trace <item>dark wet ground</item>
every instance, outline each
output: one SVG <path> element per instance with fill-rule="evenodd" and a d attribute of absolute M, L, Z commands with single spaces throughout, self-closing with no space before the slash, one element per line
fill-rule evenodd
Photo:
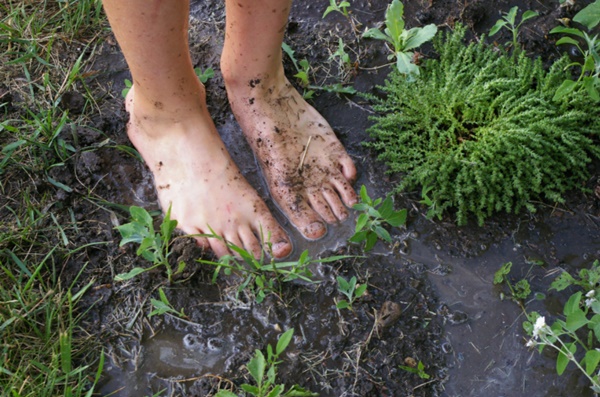
<path fill-rule="evenodd" d="M 571 196 L 565 205 L 541 204 L 538 214 L 495 215 L 481 228 L 474 221 L 459 229 L 450 215 L 441 221 L 426 220 L 417 191 L 396 198 L 396 207 L 409 209 L 408 227 L 394 231 L 392 246 L 380 244 L 364 258 L 346 260 L 316 269 L 322 282 L 319 286 L 286 285 L 281 298 L 271 297 L 258 306 L 245 297 L 236 298 L 234 281 L 223 278 L 215 285 L 210 283 L 211 269 L 197 265 L 193 259 L 208 255 L 182 239 L 174 247 L 173 259 L 188 263 L 182 282 L 166 287 L 164 273 L 154 272 L 127 283 L 113 283 L 114 275 L 146 263 L 135 256 L 135 247 L 118 248 L 119 237 L 114 227 L 128 221 L 126 213 L 111 203 L 158 209 L 150 175 L 141 163 L 118 145 L 128 145 L 124 131 L 126 118 L 119 95 L 128 72 L 116 45 L 110 40 L 102 48 L 92 69 L 102 72 L 93 83 L 98 92 L 100 110 L 88 127 L 77 130 L 77 154 L 65 167 L 57 168 L 52 177 L 73 188 L 73 193 L 55 190 L 58 217 L 69 217 L 70 208 L 80 224 L 79 245 L 109 241 L 110 245 L 90 246 L 71 259 L 63 273 L 69 278 L 88 262 L 83 278 L 97 280 L 86 302 L 94 304 L 85 323 L 106 345 L 109 360 L 101 393 L 122 396 L 146 396 L 164 389 L 163 395 L 205 396 L 230 381 L 241 384 L 246 373 L 243 367 L 255 350 L 274 342 L 281 331 L 294 326 L 296 333 L 280 371 L 281 381 L 300 384 L 325 396 L 584 396 L 591 395 L 579 375 L 570 367 L 562 377 L 555 376 L 554 357 L 527 350 L 521 324 L 524 319 L 515 303 L 499 300 L 500 289 L 492 285 L 493 273 L 505 262 L 512 261 L 515 280 L 527 276 L 536 292 L 545 292 L 559 268 L 572 270 L 589 265 L 600 256 L 600 198 L 592 194 Z M 372 91 L 375 84 L 381 84 L 388 72 L 385 48 L 379 43 L 361 40 L 344 17 L 332 13 L 324 20 L 320 19 L 327 2 L 295 1 L 285 42 L 294 48 L 297 59 L 307 58 L 312 66 L 316 85 L 345 79 L 360 91 Z M 361 254 L 359 248 L 344 243 L 353 234 L 353 220 L 331 228 L 325 239 L 306 243 L 272 205 L 255 161 L 230 113 L 218 69 L 223 27 L 223 4 L 219 1 L 193 1 L 190 37 L 194 67 L 213 67 L 218 74 L 207 83 L 210 110 L 226 144 L 244 174 L 264 198 L 294 238 L 296 255 L 307 248 L 312 256 L 336 254 Z M 559 17 L 574 13 L 585 1 L 570 10 L 558 7 L 558 1 L 432 1 L 405 2 L 408 27 L 431 23 L 443 28 L 461 20 L 470 26 L 472 36 L 487 32 L 497 19 L 512 6 L 539 11 L 541 16 L 522 30 L 525 49 L 549 62 L 560 54 L 545 36 Z M 360 144 L 367 138 L 369 104 L 359 96 L 344 97 L 318 92 L 313 105 L 326 117 L 354 159 L 359 172 L 358 186 L 365 183 L 372 197 L 383 196 L 391 184 L 384 167 Z M 355 312 L 335 310 L 336 288 L 334 278 L 340 274 L 369 284 L 367 296 L 355 305 Z M 382 20 L 388 1 L 352 1 L 352 14 L 360 32 Z M 148 318 L 148 302 L 162 284 L 174 308 L 186 308 L 187 323 L 169 316 Z M 328 56 L 337 49 L 338 37 L 342 37 L 358 63 L 355 72 L 341 75 Z M 557 313 L 564 296 L 548 294 L 545 301 L 528 302 L 527 309 Z M 399 304 L 403 312 L 397 320 L 380 329 L 376 324 L 388 301 Z M 410 357 L 423 362 L 432 379 L 423 380 L 398 368 Z M 587 185 L 592 189 L 600 184 L 597 171 Z M 531 266 L 531 259 L 542 260 L 545 266 Z M 287 71 L 293 74 L 291 63 L 286 61 Z"/>

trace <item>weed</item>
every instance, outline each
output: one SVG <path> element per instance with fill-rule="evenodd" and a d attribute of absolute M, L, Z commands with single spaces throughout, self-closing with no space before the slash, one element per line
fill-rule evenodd
<path fill-rule="evenodd" d="M 414 367 L 406 365 L 400 365 L 399 368 L 406 371 L 417 375 L 422 379 L 428 379 L 431 377 L 425 371 L 425 365 L 421 362 L 423 361 L 419 361 L 415 368 Z"/>
<path fill-rule="evenodd" d="M 574 36 L 580 40 L 577 40 L 568 36 L 564 36 L 557 41 L 557 45 L 567 44 L 575 46 L 583 58 L 583 62 L 575 61 L 566 66 L 569 68 L 577 68 L 581 71 L 577 80 L 565 79 L 555 93 L 554 100 L 561 100 L 564 96 L 581 87 L 585 89 L 590 97 L 595 101 L 600 101 L 600 40 L 597 35 L 592 37 L 578 28 L 570 27 L 556 27 L 549 32 L 552 33 L 562 33 Z M 574 16 L 573 20 L 585 26 L 590 30 L 600 22 L 600 0 L 598 0 L 580 11 Z M 581 41 L 585 44 L 582 48 Z"/>
<path fill-rule="evenodd" d="M 525 279 L 519 280 L 513 287 L 508 276 L 511 270 L 512 266 L 512 262 L 506 262 L 495 274 L 493 284 L 498 285 L 505 283 L 509 288 L 511 294 L 511 298 L 520 305 L 522 306 L 524 301 L 531 293 L 529 282 Z"/>
<path fill-rule="evenodd" d="M 162 288 L 159 288 L 159 296 L 160 300 L 152 298 L 151 301 L 151 305 L 155 308 L 150 312 L 149 317 L 156 315 L 171 314 L 177 317 L 186 319 L 187 317 L 184 312 L 183 308 L 179 311 L 175 310 L 168 300 Z"/>
<path fill-rule="evenodd" d="M 125 86 L 121 92 L 121 96 L 125 99 L 130 90 L 133 85 L 132 81 L 128 79 L 126 79 L 125 78 L 124 83 Z"/>
<path fill-rule="evenodd" d="M 405 23 L 403 17 L 403 5 L 401 1 L 397 0 L 393 0 L 386 11 L 385 18 L 386 27 L 383 33 L 378 28 L 372 28 L 366 31 L 362 37 L 376 39 L 385 41 L 393 46 L 392 54 L 387 58 L 390 59 L 396 58 L 396 65 L 398 72 L 406 76 L 408 81 L 414 81 L 416 77 L 420 74 L 419 68 L 413 61 L 414 53 L 410 51 L 417 48 L 434 37 L 437 31 L 436 25 L 432 24 L 419 28 L 405 29 Z"/>
<path fill-rule="evenodd" d="M 358 216 L 354 234 L 348 241 L 355 243 L 365 242 L 365 251 L 371 250 L 379 238 L 391 244 L 391 237 L 389 233 L 382 225 L 387 224 L 393 227 L 397 227 L 406 223 L 407 210 L 403 209 L 398 211 L 394 211 L 392 199 L 390 195 L 383 200 L 380 198 L 373 200 L 369 197 L 365 186 L 363 185 L 360 191 L 361 202 L 352 206 L 356 210 L 364 212 Z"/>
<path fill-rule="evenodd" d="M 489 35 L 492 36 L 499 32 L 503 28 L 505 28 L 512 32 L 512 48 L 517 50 L 518 44 L 518 38 L 519 30 L 522 24 L 527 20 L 535 17 L 539 14 L 537 12 L 529 10 L 524 12 L 519 23 L 516 25 L 516 18 L 518 10 L 518 6 L 514 6 L 501 19 L 499 19 L 491 29 Z"/>
<path fill-rule="evenodd" d="M 310 68 L 311 68 L 306 58 L 298 62 L 294 56 L 295 52 L 290 46 L 285 43 L 282 43 L 282 49 L 288 56 L 292 62 L 297 72 L 293 77 L 296 77 L 304 89 L 303 96 L 305 99 L 309 99 L 313 97 L 316 90 L 320 90 L 330 92 L 348 94 L 355 94 L 356 90 L 353 88 L 348 86 L 344 86 L 340 83 L 322 86 L 311 85 L 309 76 Z"/>
<path fill-rule="evenodd" d="M 323 18 L 324 18 L 330 13 L 335 11 L 340 13 L 346 17 L 349 17 L 349 14 L 348 9 L 351 5 L 348 1 L 342 0 L 338 2 L 337 0 L 330 0 L 330 4 L 325 11 L 322 17 Z"/>
<path fill-rule="evenodd" d="M 194 70 L 200 81 L 204 84 L 210 79 L 213 78 L 215 74 L 213 69 L 210 67 L 203 71 L 202 72 L 201 68 L 195 68 Z"/>
<path fill-rule="evenodd" d="M 224 256 L 217 262 L 202 259 L 198 259 L 199 263 L 215 266 L 213 277 L 214 283 L 221 270 L 228 276 L 234 272 L 242 275 L 243 280 L 238 289 L 238 294 L 248 288 L 254 296 L 257 303 L 261 303 L 268 294 L 275 293 L 281 294 L 281 287 L 283 283 L 298 280 L 313 284 L 318 282 L 312 279 L 313 275 L 309 268 L 310 264 L 332 262 L 347 258 L 349 256 L 334 256 L 321 259 L 310 259 L 307 249 L 302 253 L 297 261 L 277 262 L 272 258 L 268 262 L 263 251 L 258 259 L 244 249 L 229 242 L 225 241 L 229 249 L 240 257 Z M 212 237 L 222 239 L 219 235 Z"/>
<path fill-rule="evenodd" d="M 331 55 L 331 59 L 336 60 L 334 59 L 338 59 L 340 64 L 340 68 L 347 68 L 347 69 L 352 67 L 352 65 L 349 54 L 345 51 L 345 45 L 342 39 L 343 38 L 339 38 L 338 43 L 338 49 Z"/>
<path fill-rule="evenodd" d="M 551 284 L 550 289 L 561 291 L 572 286 L 584 289 L 572 294 L 563 307 L 564 320 L 559 319 L 550 325 L 546 324 L 545 317 L 536 312 L 526 313 L 527 319 L 523 324 L 525 331 L 532 337 L 527 343 L 527 347 L 537 347 L 540 354 L 546 346 L 557 351 L 556 370 L 559 376 L 563 374 L 569 363 L 573 363 L 590 382 L 593 391 L 600 392 L 600 375 L 598 371 L 600 364 L 600 303 L 597 299 L 600 289 L 600 263 L 597 259 L 589 269 L 582 269 L 577 279 L 565 271 Z"/>
<path fill-rule="evenodd" d="M 347 297 L 347 300 L 342 300 L 336 303 L 336 307 L 339 309 L 345 309 L 347 308 L 352 310 L 352 306 L 355 301 L 359 298 L 364 295 L 367 289 L 367 284 L 357 285 L 357 279 L 353 276 L 349 281 L 340 276 L 337 277 L 338 287 L 338 291 Z"/>
<path fill-rule="evenodd" d="M 373 109 L 380 114 L 372 118 L 376 122 L 368 131 L 375 140 L 365 145 L 379 150 L 391 173 L 403 173 L 403 178 L 393 192 L 427 186 L 429 199 L 435 206 L 429 209 L 428 216 L 439 216 L 449 208 L 456 209 L 457 224 L 466 224 L 467 214 L 474 214 L 480 224 L 495 211 L 517 212 L 524 208 L 535 212 L 534 200 L 544 199 L 563 203 L 563 194 L 571 189 L 581 189 L 589 174 L 588 165 L 592 159 L 600 157 L 600 147 L 593 142 L 600 132 L 600 119 L 596 118 L 597 110 L 585 92 L 574 91 L 557 102 L 553 98 L 558 87 L 567 75 L 563 70 L 569 60 L 562 58 L 545 71 L 540 60 L 531 60 L 521 50 L 515 55 L 503 54 L 485 45 L 484 40 L 467 45 L 463 43 L 465 28 L 457 24 L 455 31 L 433 41 L 440 58 L 425 60 L 422 78 L 410 84 L 403 75 L 393 72 L 383 88 L 386 96 L 365 95 L 374 102 Z"/>
<path fill-rule="evenodd" d="M 149 271 L 158 267 L 163 266 L 167 273 L 169 283 L 172 282 L 173 275 L 179 274 L 185 269 L 185 262 L 180 262 L 176 271 L 174 273 L 168 260 L 170 254 L 169 247 L 171 237 L 178 221 L 170 219 L 170 208 L 168 209 L 160 226 L 160 230 L 156 232 L 153 225 L 153 220 L 149 213 L 143 208 L 135 206 L 131 206 L 130 211 L 132 222 L 117 227 L 122 237 L 120 246 L 133 242 L 140 244 L 136 253 L 154 264 L 150 267 L 146 268 L 136 267 L 126 273 L 119 274 L 115 277 L 115 281 L 125 281 L 133 278 L 141 273 Z"/>
<path fill-rule="evenodd" d="M 279 357 L 285 350 L 291 341 L 293 335 L 294 329 L 289 329 L 280 336 L 277 343 L 274 351 L 270 344 L 267 347 L 267 358 L 260 350 L 256 349 L 254 357 L 248 363 L 246 367 L 255 385 L 243 384 L 239 387 L 249 395 L 257 397 L 303 397 L 318 396 L 318 393 L 313 393 L 297 385 L 292 386 L 289 390 L 285 391 L 285 384 L 276 384 L 277 378 L 277 366 L 280 364 Z M 220 390 L 215 397 L 238 397 L 238 395 L 230 391 Z"/>

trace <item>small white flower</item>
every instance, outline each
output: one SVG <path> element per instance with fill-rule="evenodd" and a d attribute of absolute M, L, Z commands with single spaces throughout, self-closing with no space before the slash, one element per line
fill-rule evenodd
<path fill-rule="evenodd" d="M 596 300 L 596 298 L 590 298 L 585 300 L 585 304 L 587 308 L 590 308 L 592 305 Z"/>
<path fill-rule="evenodd" d="M 533 341 L 535 340 L 530 340 L 526 343 L 526 347 L 532 347 L 536 345 L 537 344 Z"/>
<path fill-rule="evenodd" d="M 595 296 L 595 290 L 591 290 L 585 295 L 587 298 L 591 298 Z"/>
<path fill-rule="evenodd" d="M 538 317 L 534 325 L 534 328 L 532 333 L 534 339 L 539 338 L 540 334 L 545 333 L 541 331 L 546 325 L 544 316 L 539 316 L 541 317 Z"/>

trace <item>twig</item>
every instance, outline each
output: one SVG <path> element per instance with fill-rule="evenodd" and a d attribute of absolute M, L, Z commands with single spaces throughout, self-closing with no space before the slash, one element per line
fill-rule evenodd
<path fill-rule="evenodd" d="M 310 144 L 312 139 L 312 136 L 309 136 L 306 146 L 301 158 L 300 163 L 298 167 L 298 172 L 301 172 L 302 168 L 304 164 L 305 158 Z"/>

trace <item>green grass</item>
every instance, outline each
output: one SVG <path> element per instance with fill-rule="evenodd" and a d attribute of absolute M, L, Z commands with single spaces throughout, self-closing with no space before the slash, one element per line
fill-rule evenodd
<path fill-rule="evenodd" d="M 77 277 L 67 280 L 61 272 L 71 256 L 80 248 L 71 243 L 78 228 L 66 208 L 61 208 L 53 192 L 57 190 L 73 190 L 53 178 L 53 169 L 64 166 L 77 151 L 67 140 L 70 132 L 87 123 L 89 115 L 97 110 L 89 80 L 91 72 L 87 63 L 93 57 L 107 26 L 100 0 L 22 1 L 5 0 L 0 3 L 0 61 L 4 83 L 10 94 L 10 102 L 0 97 L 0 394 L 8 396 L 90 396 L 103 366 L 102 356 L 79 326 L 84 313 L 77 304 L 92 285 L 90 280 L 84 283 Z M 83 108 L 75 114 L 62 105 L 63 95 L 78 91 L 84 98 Z"/>

